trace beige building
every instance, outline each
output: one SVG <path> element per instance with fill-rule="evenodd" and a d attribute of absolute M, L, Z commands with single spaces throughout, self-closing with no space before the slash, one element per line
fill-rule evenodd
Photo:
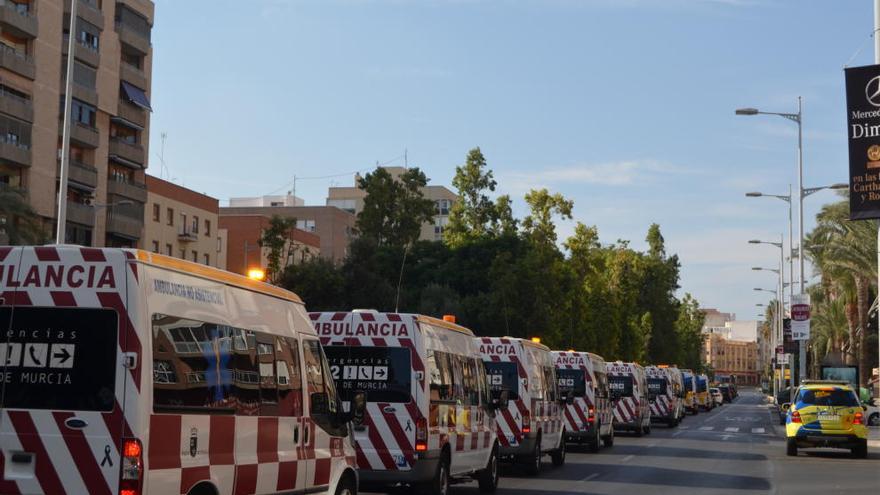
<path fill-rule="evenodd" d="M 758 366 L 758 344 L 753 341 L 730 340 L 719 333 L 704 334 L 703 345 L 703 362 L 714 368 L 716 381 L 725 376 L 735 377 L 736 383 L 745 384 L 757 384 L 761 370 Z"/>
<path fill-rule="evenodd" d="M 271 225 L 271 215 L 265 214 L 245 214 L 239 215 L 225 214 L 220 217 L 221 232 L 228 240 L 227 246 L 228 254 L 226 268 L 229 271 L 247 275 L 249 270 L 257 268 L 266 270 L 269 262 L 268 257 L 270 251 L 261 247 L 259 243 L 264 230 Z M 287 240 L 282 255 L 282 267 L 303 263 L 321 255 L 321 238 L 315 233 L 293 228 L 287 235 Z"/>
<path fill-rule="evenodd" d="M 226 240 L 219 227 L 219 203 L 217 199 L 155 177 L 146 175 L 147 201 L 143 247 L 150 251 L 189 260 L 211 266 L 226 269 Z"/>
<path fill-rule="evenodd" d="M 155 5 L 149 0 L 78 0 L 72 90 L 73 103 L 67 213 L 66 242 L 104 246 L 142 246 L 144 207 L 147 197 L 144 180 L 148 151 L 150 77 L 152 63 L 151 32 Z M 20 190 L 44 221 L 47 233 L 54 239 L 58 186 L 64 89 L 70 2 L 59 0 L 1 0 L 0 5 L 0 187 Z"/>
<path fill-rule="evenodd" d="M 454 202 L 458 199 L 456 194 L 444 186 L 429 185 L 421 189 L 425 198 L 432 200 L 435 204 L 435 215 L 432 222 L 426 222 L 421 228 L 420 240 L 438 241 L 442 239 L 443 231 L 448 223 L 450 211 Z M 354 179 L 355 185 L 348 187 L 333 187 L 329 188 L 326 204 L 348 211 L 356 215 L 362 211 L 366 192 L 356 186 L 361 175 L 356 174 Z M 402 167 L 382 167 L 396 179 L 408 169 Z"/>

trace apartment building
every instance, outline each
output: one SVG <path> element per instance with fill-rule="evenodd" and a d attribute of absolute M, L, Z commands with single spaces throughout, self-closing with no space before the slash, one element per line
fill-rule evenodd
<path fill-rule="evenodd" d="M 356 217 L 353 213 L 331 206 L 260 206 L 258 207 L 226 207 L 220 208 L 220 220 L 222 225 L 226 216 L 262 216 L 270 218 L 274 215 L 296 219 L 297 229 L 316 235 L 319 241 L 320 256 L 339 264 L 347 258 L 349 245 L 354 236 Z M 229 260 L 229 269 L 233 271 L 237 270 L 233 261 L 234 253 L 238 246 L 230 233 Z"/>
<path fill-rule="evenodd" d="M 419 240 L 442 241 L 443 232 L 449 220 L 449 214 L 454 203 L 458 199 L 457 195 L 445 186 L 429 185 L 421 189 L 425 198 L 432 200 L 435 204 L 435 214 L 431 222 L 426 222 L 422 226 Z M 367 195 L 365 191 L 356 186 L 361 176 L 357 173 L 354 178 L 354 186 L 346 187 L 329 187 L 326 204 L 348 211 L 356 215 L 363 210 L 364 200 Z M 395 179 L 408 170 L 403 167 L 382 167 Z"/>
<path fill-rule="evenodd" d="M 226 239 L 219 227 L 219 201 L 215 198 L 147 174 L 146 178 L 147 194 L 147 202 L 144 235 L 144 248 L 154 252 L 176 257 L 219 268 L 226 269 Z"/>
<path fill-rule="evenodd" d="M 143 174 L 147 167 L 150 108 L 149 96 L 152 61 L 151 34 L 155 6 L 148 0 L 78 0 L 76 14 L 72 99 L 71 147 L 67 204 L 66 242 L 86 245 L 132 247 L 143 246 L 144 205 L 148 198 Z M 20 191 L 44 222 L 48 235 L 54 238 L 59 180 L 60 156 L 71 2 L 60 0 L 0 0 L 0 187 Z"/>
<path fill-rule="evenodd" d="M 758 360 L 758 344 L 754 341 L 744 341 L 728 339 L 724 335 L 717 333 L 704 334 L 703 347 L 703 362 L 709 365 L 714 369 L 716 379 L 725 376 L 735 377 L 736 382 L 742 384 L 757 384 L 761 373 Z"/>
<path fill-rule="evenodd" d="M 219 218 L 221 231 L 227 239 L 228 256 L 226 270 L 246 275 L 250 269 L 259 268 L 265 270 L 268 265 L 268 250 L 262 248 L 259 244 L 263 232 L 270 224 L 272 215 L 266 214 L 225 214 Z M 282 262 L 284 266 L 301 263 L 321 255 L 321 239 L 317 234 L 294 228 L 288 234 L 289 241 L 285 247 Z"/>

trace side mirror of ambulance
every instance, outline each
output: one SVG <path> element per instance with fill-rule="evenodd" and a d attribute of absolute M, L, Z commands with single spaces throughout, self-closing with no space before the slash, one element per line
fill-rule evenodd
<path fill-rule="evenodd" d="M 366 400 L 366 392 L 360 391 L 354 394 L 351 404 L 351 411 L 352 421 L 359 424 L 362 422 L 365 414 L 367 401 Z"/>

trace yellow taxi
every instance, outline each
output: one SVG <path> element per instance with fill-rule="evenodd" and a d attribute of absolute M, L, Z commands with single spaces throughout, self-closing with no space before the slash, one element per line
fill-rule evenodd
<path fill-rule="evenodd" d="M 867 442 L 868 430 L 866 424 L 865 410 L 851 385 L 844 381 L 805 380 L 796 392 L 794 404 L 783 404 L 783 409 L 787 411 L 786 420 L 787 456 L 797 456 L 798 448 L 827 447 L 850 449 L 853 457 L 862 458 L 867 457 Z"/>

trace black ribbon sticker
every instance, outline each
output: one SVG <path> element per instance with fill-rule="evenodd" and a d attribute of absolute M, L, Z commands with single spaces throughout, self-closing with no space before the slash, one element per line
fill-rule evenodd
<path fill-rule="evenodd" d="M 110 455 L 111 449 L 110 445 L 106 445 L 104 451 L 104 457 L 101 463 L 101 467 L 105 467 L 106 464 L 109 464 L 109 467 L 113 467 L 113 463 Z"/>

